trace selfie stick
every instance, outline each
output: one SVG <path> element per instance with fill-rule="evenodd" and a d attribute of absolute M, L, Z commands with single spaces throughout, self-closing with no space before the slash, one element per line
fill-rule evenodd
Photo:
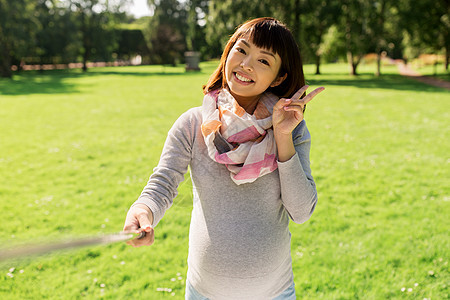
<path fill-rule="evenodd" d="M 86 246 L 103 245 L 143 238 L 145 235 L 145 231 L 139 233 L 129 232 L 122 232 L 111 234 L 100 235 L 80 238 L 76 238 L 68 240 L 49 243 L 45 243 L 28 245 L 7 249 L 0 249 L 0 262 L 6 260 L 25 257 L 25 256 L 40 255 L 59 250 L 65 250 L 81 248 Z"/>

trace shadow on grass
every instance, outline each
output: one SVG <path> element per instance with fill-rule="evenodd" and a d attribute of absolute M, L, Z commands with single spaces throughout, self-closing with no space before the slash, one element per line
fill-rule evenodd
<path fill-rule="evenodd" d="M 168 70 L 163 72 L 160 70 L 144 70 L 137 68 L 135 72 L 131 72 L 127 69 L 114 68 L 108 69 L 90 69 L 88 72 L 84 73 L 79 70 L 51 70 L 42 72 L 32 71 L 28 71 L 14 74 L 13 79 L 0 79 L 0 95 L 17 95 L 40 94 L 56 94 L 79 93 L 79 85 L 68 80 L 74 78 L 79 78 L 107 76 L 137 76 L 141 77 L 160 76 L 184 76 L 189 77 L 197 75 L 205 76 L 205 72 L 189 72 Z M 312 75 L 306 74 L 307 83 L 313 85 L 332 86 L 330 85 L 343 86 L 350 86 L 362 88 L 401 90 L 423 91 L 430 92 L 441 92 L 441 89 L 424 84 L 396 74 L 387 74 L 380 77 L 376 77 L 372 74 L 363 74 L 355 77 L 340 73 L 331 74 L 326 73 L 322 75 Z"/>
<path fill-rule="evenodd" d="M 160 76 L 189 76 L 199 74 L 204 75 L 204 73 L 198 72 L 175 72 L 169 71 L 165 72 L 157 71 L 154 72 L 142 71 L 137 70 L 136 72 L 122 71 L 118 68 L 117 71 L 91 69 L 87 72 L 82 72 L 78 70 L 49 70 L 41 72 L 35 71 L 28 71 L 17 73 L 15 73 L 12 79 L 4 79 L 0 78 L 0 95 L 17 95 L 40 94 L 79 93 L 78 85 L 70 82 L 66 79 L 81 78 L 92 78 L 102 76 L 137 76 L 141 77 Z"/>
<path fill-rule="evenodd" d="M 339 77 L 345 77 L 341 74 L 327 74 L 322 75 L 306 76 L 308 84 L 312 85 L 331 86 L 329 85 L 344 86 L 351 86 L 359 88 L 364 88 L 400 90 L 404 90 L 426 92 L 442 92 L 444 89 L 431 86 L 403 76 L 395 74 L 388 74 L 377 77 L 371 74 L 369 75 L 365 74 L 353 77 L 349 77 L 340 79 Z M 328 79 L 334 76 L 338 79 Z"/>

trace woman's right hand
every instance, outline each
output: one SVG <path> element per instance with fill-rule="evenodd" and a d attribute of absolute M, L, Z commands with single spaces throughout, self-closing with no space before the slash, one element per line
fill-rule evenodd
<path fill-rule="evenodd" d="M 151 225 L 153 221 L 153 215 L 150 209 L 146 205 L 142 204 L 136 204 L 130 208 L 127 214 L 124 226 L 123 231 L 127 232 L 131 232 L 140 233 L 145 231 L 145 236 L 139 239 L 132 239 L 126 243 L 134 247 L 149 246 L 154 243 L 154 231 Z"/>

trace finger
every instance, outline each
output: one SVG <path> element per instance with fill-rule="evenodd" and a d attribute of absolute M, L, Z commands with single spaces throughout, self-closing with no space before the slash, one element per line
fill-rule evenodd
<path fill-rule="evenodd" d="M 137 217 L 141 229 L 142 229 L 147 232 L 151 232 L 150 231 L 152 228 L 148 215 L 149 214 L 143 213 L 139 213 Z"/>
<path fill-rule="evenodd" d="M 152 227 L 149 232 L 146 232 L 145 236 L 144 236 L 141 238 L 136 238 L 127 242 L 127 244 L 128 244 L 134 247 L 149 246 L 153 244 L 154 242 L 154 231 Z"/>
<path fill-rule="evenodd" d="M 136 218 L 135 217 L 128 214 L 124 224 L 123 231 L 127 232 L 128 231 L 133 232 L 137 232 L 137 231 L 139 228 L 139 224 Z"/>
<path fill-rule="evenodd" d="M 303 98 L 301 102 L 305 105 L 313 99 L 314 97 L 325 89 L 324 87 L 320 87 L 318 88 L 317 88 L 310 93 L 304 98 Z"/>
<path fill-rule="evenodd" d="M 304 112 L 306 105 L 302 100 L 299 100 L 295 101 L 291 101 L 290 103 L 286 103 L 286 106 L 283 107 L 285 111 L 289 111 L 296 110 L 298 108 L 303 112 Z"/>
<path fill-rule="evenodd" d="M 310 86 L 306 85 L 302 87 L 290 98 L 293 100 L 299 100 L 303 94 L 304 94 L 309 87 Z"/>
<path fill-rule="evenodd" d="M 291 111 L 299 114 L 303 113 L 303 107 L 300 105 L 292 105 L 284 107 L 284 110 L 287 111 Z"/>

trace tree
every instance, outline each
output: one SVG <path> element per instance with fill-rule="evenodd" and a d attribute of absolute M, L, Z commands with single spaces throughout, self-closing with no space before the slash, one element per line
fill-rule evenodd
<path fill-rule="evenodd" d="M 137 55 L 148 58 L 149 52 L 145 38 L 141 29 L 137 28 L 129 28 L 124 27 L 116 29 L 117 33 L 116 33 L 119 38 L 118 43 L 118 47 L 115 51 L 118 57 L 118 58 L 128 60 Z"/>
<path fill-rule="evenodd" d="M 201 0 L 191 0 L 187 2 L 188 11 L 187 22 L 188 29 L 186 36 L 186 42 L 187 50 L 194 51 L 205 51 L 207 46 L 205 36 L 205 31 L 206 17 L 209 11 L 208 7 L 209 5 L 209 1 Z"/>
<path fill-rule="evenodd" d="M 36 46 L 34 54 L 38 60 L 31 63 L 45 64 L 66 63 L 76 61 L 79 49 L 82 47 L 77 37 L 77 28 L 74 21 L 71 12 L 65 8 L 58 5 L 60 1 L 39 0 L 34 14 L 38 19 L 41 26 L 40 30 L 36 33 Z"/>
<path fill-rule="evenodd" d="M 70 9 L 76 17 L 82 45 L 81 52 L 83 65 L 82 70 L 87 71 L 87 62 L 92 58 L 99 59 L 103 61 L 109 61 L 113 52 L 117 47 L 117 38 L 114 31 L 115 17 L 113 10 L 119 10 L 124 1 L 115 1 L 113 6 L 110 6 L 109 1 L 91 0 L 70 0 Z"/>
<path fill-rule="evenodd" d="M 434 1 L 428 0 L 415 1 L 411 0 L 402 0 L 397 4 L 401 20 L 401 26 L 406 30 L 405 34 L 407 38 L 407 46 L 414 47 L 423 51 L 430 51 L 435 53 L 444 52 L 445 60 L 445 69 L 448 70 L 450 54 L 450 1 L 446 0 L 438 0 Z"/>
<path fill-rule="evenodd" d="M 350 70 L 350 74 L 357 75 L 357 68 L 364 55 L 368 53 L 370 49 L 374 49 L 374 32 L 372 26 L 374 18 L 371 8 L 372 1 L 368 0 L 347 0 L 343 1 L 340 25 L 341 30 L 345 33 L 345 40 L 347 59 Z"/>
<path fill-rule="evenodd" d="M 0 0 L 0 76 L 9 78 L 12 77 L 12 73 L 11 68 L 14 61 L 20 61 L 22 57 L 29 55 L 33 50 L 35 43 L 36 34 L 40 27 L 38 20 L 34 17 L 33 13 L 36 7 L 35 1 L 29 0 L 17 0 L 13 1 L 5 0 Z"/>
<path fill-rule="evenodd" d="M 209 13 L 206 29 L 206 35 L 209 46 L 212 47 L 213 55 L 217 56 L 221 53 L 223 48 L 228 40 L 230 35 L 233 33 L 237 26 L 250 19 L 259 17 L 272 16 L 276 15 L 274 12 L 283 8 L 282 4 L 267 0 L 254 1 L 234 0 L 210 0 Z M 281 2 L 285 4 L 285 0 Z"/>
<path fill-rule="evenodd" d="M 316 74 L 320 74 L 320 66 L 323 49 L 322 45 L 324 36 L 328 31 L 331 26 L 337 22 L 337 19 L 341 12 L 340 7 L 340 2 L 333 0 L 326 0 L 320 1 L 308 0 L 305 4 L 302 25 L 303 23 L 302 37 L 303 35 L 302 42 L 313 56 L 316 67 Z"/>
<path fill-rule="evenodd" d="M 188 28 L 187 21 L 188 11 L 189 9 L 186 2 L 182 2 L 177 0 L 148 0 L 148 3 L 154 14 L 150 20 L 148 33 L 150 42 L 151 62 L 153 63 L 166 64 L 171 64 L 175 65 L 181 59 L 186 48 L 186 39 Z"/>
<path fill-rule="evenodd" d="M 375 75 L 380 77 L 381 73 L 381 61 L 383 48 L 386 46 L 386 32 L 385 28 L 386 18 L 386 13 L 389 9 L 388 5 L 391 3 L 387 0 L 380 0 L 374 4 L 374 10 L 375 18 L 374 25 L 374 36 L 376 45 L 377 63 L 377 67 Z"/>

